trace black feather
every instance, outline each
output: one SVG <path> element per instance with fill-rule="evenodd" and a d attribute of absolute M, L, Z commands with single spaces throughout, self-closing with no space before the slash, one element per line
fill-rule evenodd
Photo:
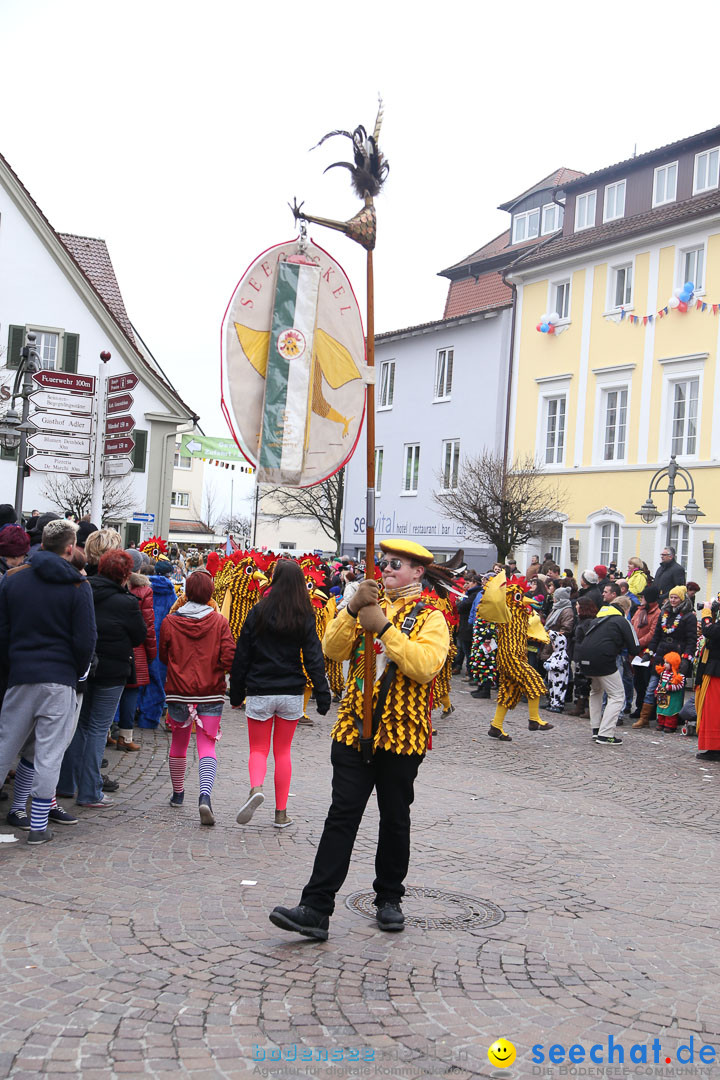
<path fill-rule="evenodd" d="M 334 167 L 345 167 L 351 172 L 353 188 L 361 199 L 368 195 L 373 197 L 379 193 L 389 172 L 389 165 L 385 160 L 373 136 L 368 136 L 365 127 L 360 124 L 352 133 L 342 130 L 336 130 L 325 135 L 315 146 L 319 147 L 328 139 L 338 135 L 351 139 L 353 146 L 354 165 L 347 162 L 336 162 L 326 168 L 325 172 Z"/>

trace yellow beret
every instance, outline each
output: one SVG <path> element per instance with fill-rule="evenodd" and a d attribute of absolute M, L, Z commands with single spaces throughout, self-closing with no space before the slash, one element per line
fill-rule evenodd
<path fill-rule="evenodd" d="M 383 552 L 395 555 L 404 556 L 424 565 L 430 565 L 434 560 L 432 553 L 425 547 L 410 540 L 399 539 L 381 540 L 380 547 Z"/>

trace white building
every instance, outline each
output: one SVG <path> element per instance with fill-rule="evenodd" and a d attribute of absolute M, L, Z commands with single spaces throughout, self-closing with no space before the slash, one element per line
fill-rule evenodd
<path fill-rule="evenodd" d="M 124 529 L 126 543 L 138 540 L 141 527 L 131 521 L 133 511 L 155 514 L 154 532 L 168 535 L 174 447 L 178 429 L 190 431 L 196 418 L 135 334 L 127 314 L 106 246 L 103 240 L 56 233 L 4 158 L 0 158 L 0 399 L 8 399 L 27 331 L 34 331 L 43 368 L 97 376 L 101 351 L 112 353 L 106 368 L 108 376 L 132 371 L 139 380 L 132 393 L 131 413 L 135 420 L 133 466 L 128 478 L 133 509 L 111 523 Z M 46 494 L 47 474 L 32 471 L 25 482 L 23 511 L 59 509 Z M 0 502 L 14 502 L 17 452 L 2 451 L 0 458 Z"/>

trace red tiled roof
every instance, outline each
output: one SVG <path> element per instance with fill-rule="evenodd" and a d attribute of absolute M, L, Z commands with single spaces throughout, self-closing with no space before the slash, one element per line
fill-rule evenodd
<path fill-rule="evenodd" d="M 530 253 L 519 261 L 519 267 L 539 265 L 563 256 L 595 248 L 604 244 L 625 239 L 660 228 L 720 211 L 720 189 L 680 202 L 659 207 L 631 217 L 621 219 L 568 235 L 559 234 L 544 245 L 541 251 Z"/>
<path fill-rule="evenodd" d="M 512 290 L 504 283 L 498 271 L 492 271 L 477 278 L 471 276 L 450 282 L 444 313 L 445 319 L 499 307 L 510 306 L 512 302 Z"/>
<path fill-rule="evenodd" d="M 511 230 L 507 230 L 496 238 L 461 261 L 439 272 L 438 276 L 459 277 L 458 271 L 467 271 L 474 267 L 479 267 L 484 262 L 504 254 L 508 255 L 505 265 L 509 263 L 524 251 L 537 245 L 543 239 L 536 237 L 513 245 L 509 244 Z"/>
<path fill-rule="evenodd" d="M 510 210 L 516 203 L 534 193 L 543 190 L 549 190 L 563 188 L 573 181 L 582 178 L 585 174 L 576 170 L 561 167 L 516 197 L 500 205 L 498 209 Z"/>
<path fill-rule="evenodd" d="M 105 241 L 101 239 L 58 233 L 59 237 L 86 275 L 132 343 L 137 345 L 132 328 Z"/>
<path fill-rule="evenodd" d="M 209 527 L 199 520 L 185 519 L 174 519 L 170 518 L 169 525 L 170 530 L 175 532 L 194 533 L 198 534 L 201 533 L 206 534 L 214 532 Z"/>
<path fill-rule="evenodd" d="M 592 182 L 619 169 L 623 169 L 645 163 L 655 157 L 667 157 L 682 148 L 690 146 L 697 142 L 701 143 L 705 141 L 716 142 L 720 141 L 720 125 L 707 130 L 662 146 L 644 153 L 615 163 L 579 177 L 578 180 Z M 580 185 L 573 181 L 568 181 L 564 186 L 565 190 L 574 189 Z"/>

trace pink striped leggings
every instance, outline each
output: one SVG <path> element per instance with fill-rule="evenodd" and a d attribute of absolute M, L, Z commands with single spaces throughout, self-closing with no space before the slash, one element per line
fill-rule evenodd
<path fill-rule="evenodd" d="M 273 755 L 275 767 L 274 772 L 276 810 L 286 810 L 292 772 L 291 753 L 291 744 L 297 724 L 297 720 L 287 720 L 276 715 L 266 721 L 260 721 L 247 717 L 249 741 L 249 771 L 251 787 L 261 787 L 265 779 L 272 736 Z"/>

